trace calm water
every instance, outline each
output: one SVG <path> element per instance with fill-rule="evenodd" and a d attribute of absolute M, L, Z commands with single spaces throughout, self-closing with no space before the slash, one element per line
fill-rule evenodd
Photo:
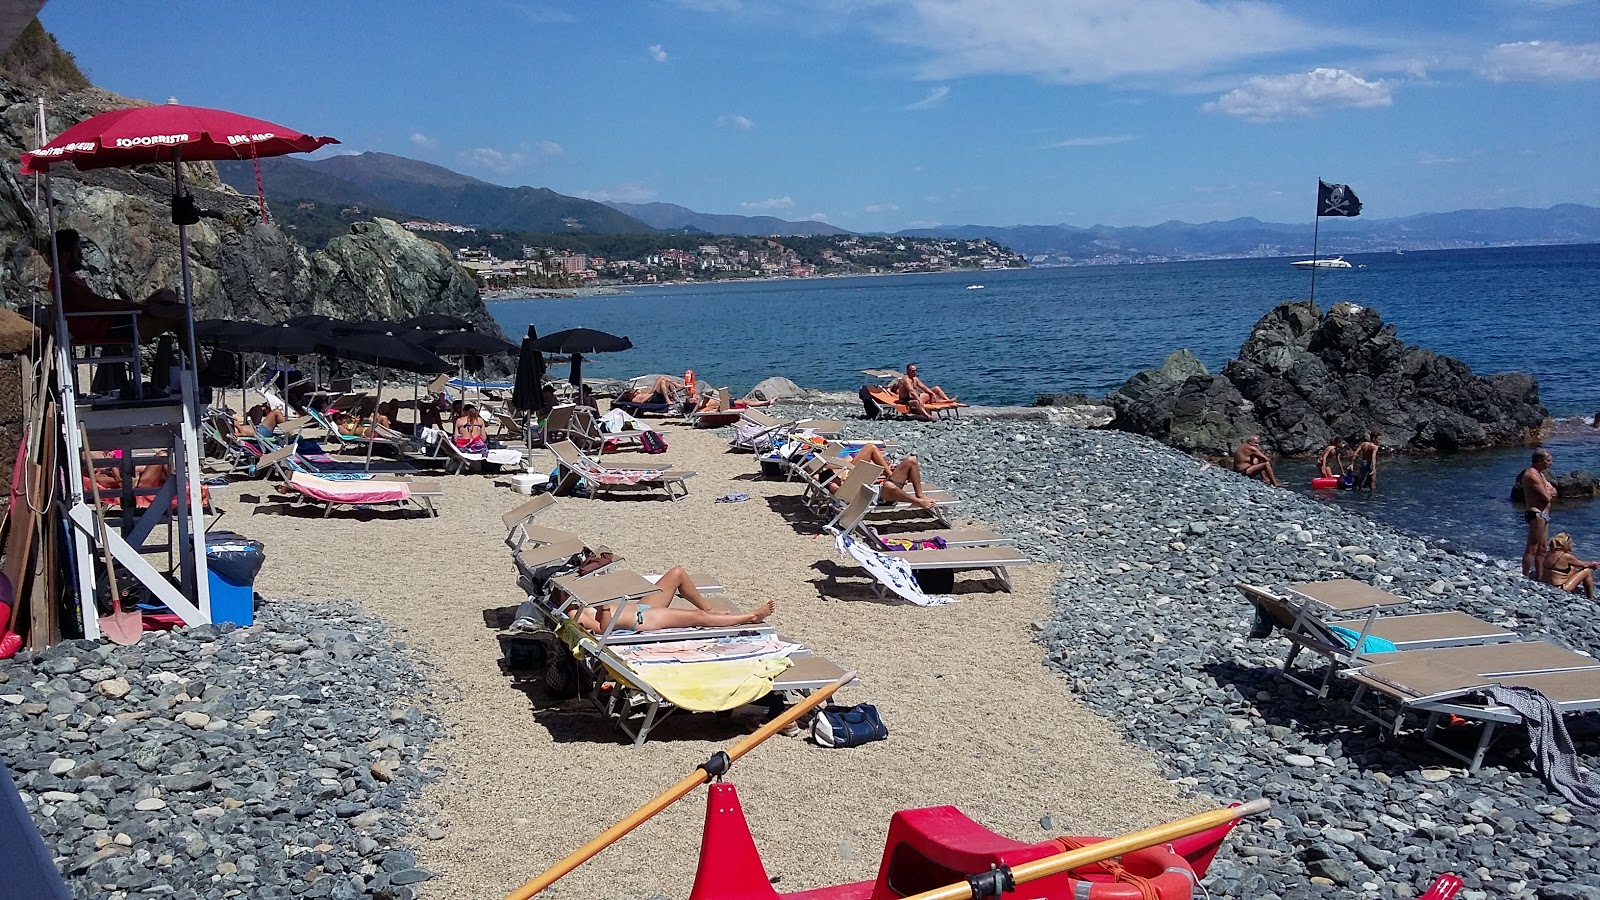
<path fill-rule="evenodd" d="M 1280 258 L 1101 267 L 641 288 L 620 296 L 495 302 L 489 308 L 514 339 L 532 322 L 543 333 L 582 325 L 631 337 L 635 350 L 585 361 L 586 375 L 620 377 L 694 367 L 703 383 L 746 388 L 774 373 L 811 387 L 853 391 L 860 383 L 859 368 L 900 368 L 915 359 L 928 380 L 974 403 L 1029 403 L 1038 392 L 1074 390 L 1101 396 L 1139 369 L 1158 364 L 1170 350 L 1186 346 L 1215 371 L 1237 351 L 1254 323 L 1277 303 L 1307 297 L 1309 277 Z M 1600 374 L 1595 370 L 1595 323 L 1600 322 L 1600 244 L 1583 246 L 1348 255 L 1348 261 L 1367 268 L 1318 273 L 1317 300 L 1322 307 L 1344 300 L 1376 307 L 1404 340 L 1461 358 L 1481 374 L 1517 369 L 1538 377 L 1544 402 L 1558 416 L 1592 415 L 1600 409 Z M 1333 495 L 1328 502 L 1353 503 L 1368 515 L 1421 533 L 1443 536 L 1503 557 L 1521 554 L 1520 519 L 1505 498 L 1510 481 L 1526 462 L 1526 449 L 1396 461 L 1374 498 Z M 1555 525 L 1577 535 L 1579 557 L 1600 557 L 1600 502 L 1572 503 L 1558 510 Z M 1600 441 L 1581 433 L 1554 441 L 1557 471 L 1600 467 Z M 1305 484 L 1308 476 L 1290 465 L 1293 484 Z"/>

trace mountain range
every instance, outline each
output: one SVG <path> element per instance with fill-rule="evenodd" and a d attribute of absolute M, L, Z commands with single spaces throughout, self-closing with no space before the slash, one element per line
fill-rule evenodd
<path fill-rule="evenodd" d="M 561 194 L 546 188 L 500 186 L 430 163 L 377 151 L 311 160 L 278 158 L 260 161 L 262 183 L 269 197 L 280 203 L 312 200 L 495 230 L 535 233 L 637 234 L 663 231 L 745 236 L 803 236 L 852 233 L 824 222 L 784 220 L 776 217 L 710 214 L 669 203 L 603 203 Z M 1041 264 L 1307 254 L 1311 249 L 1311 223 L 1268 223 L 1251 217 L 1195 224 L 1172 221 L 1153 226 L 971 225 L 903 230 L 895 235 L 993 240 Z M 1323 219 L 1320 249 L 1330 253 L 1512 245 L 1600 242 L 1600 208 L 1563 203 L 1548 209 L 1463 210 L 1386 219 Z M 244 194 L 256 192 L 256 175 L 250 163 L 219 163 L 222 178 Z"/>

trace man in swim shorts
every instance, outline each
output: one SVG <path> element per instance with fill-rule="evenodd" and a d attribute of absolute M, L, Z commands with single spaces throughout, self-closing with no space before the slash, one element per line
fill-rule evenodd
<path fill-rule="evenodd" d="M 1357 446 L 1354 455 L 1354 463 L 1356 474 L 1356 489 L 1364 488 L 1370 491 L 1376 490 L 1378 458 L 1380 447 L 1380 434 L 1374 431 L 1370 433 L 1368 439 Z"/>
<path fill-rule="evenodd" d="M 1527 534 L 1522 563 L 1523 575 L 1541 581 L 1541 570 L 1549 534 L 1549 513 L 1557 492 L 1545 473 L 1553 464 L 1553 456 L 1548 450 L 1541 448 L 1533 452 L 1530 466 L 1519 475 L 1517 480 L 1523 491 L 1525 506 L 1524 514 L 1527 524 Z"/>
<path fill-rule="evenodd" d="M 1318 457 L 1317 462 L 1319 477 L 1328 478 L 1338 478 L 1344 474 L 1343 458 L 1345 446 L 1345 439 L 1336 435 Z"/>

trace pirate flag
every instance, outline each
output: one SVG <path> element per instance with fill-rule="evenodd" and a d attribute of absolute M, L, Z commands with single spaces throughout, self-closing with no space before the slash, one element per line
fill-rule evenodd
<path fill-rule="evenodd" d="M 1318 198 L 1316 216 L 1321 217 L 1355 217 L 1360 215 L 1362 204 L 1353 191 L 1345 184 L 1332 184 L 1319 180 Z"/>

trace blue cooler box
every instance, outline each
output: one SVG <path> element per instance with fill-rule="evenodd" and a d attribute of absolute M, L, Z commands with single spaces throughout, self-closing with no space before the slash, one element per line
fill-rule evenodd
<path fill-rule="evenodd" d="M 212 621 L 217 623 L 230 622 L 243 627 L 254 623 L 254 580 L 265 560 L 264 544 L 231 532 L 208 532 L 206 536 L 206 549 Z"/>

